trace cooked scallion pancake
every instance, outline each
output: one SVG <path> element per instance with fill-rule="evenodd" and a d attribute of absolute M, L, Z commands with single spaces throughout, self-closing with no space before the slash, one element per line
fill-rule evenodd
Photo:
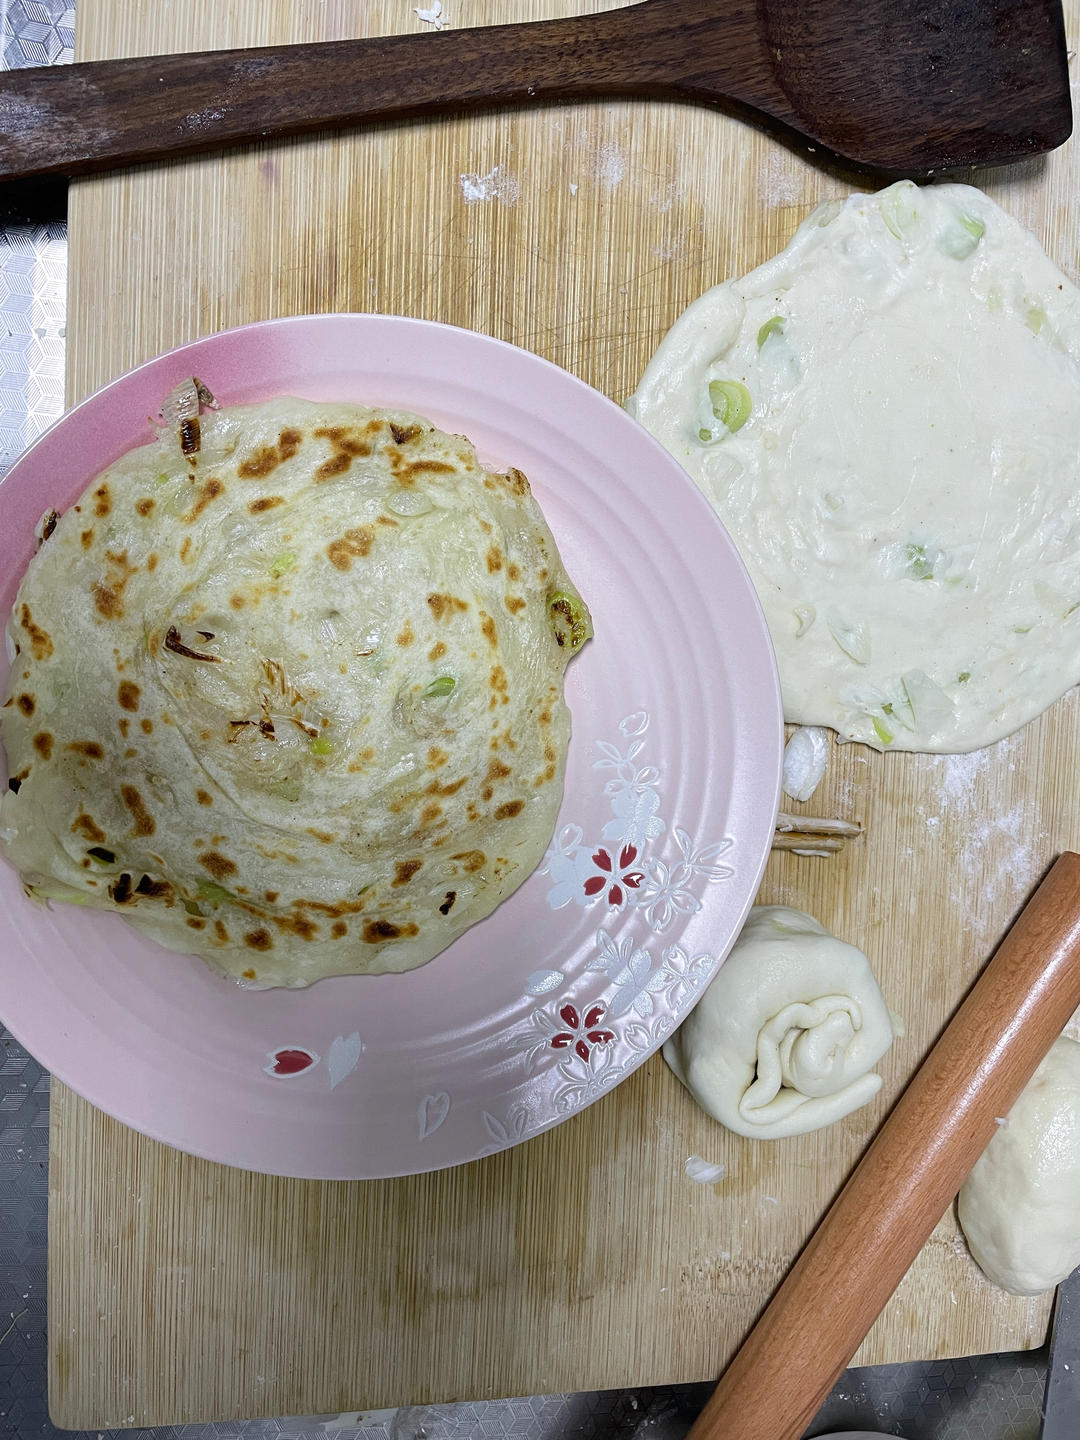
<path fill-rule="evenodd" d="M 117 911 L 165 946 L 196 954 L 249 986 L 304 985 L 326 975 L 407 970 L 428 961 L 523 882 L 546 851 L 559 807 L 571 718 L 562 696 L 564 667 L 592 630 L 524 474 L 486 470 L 469 442 L 411 414 L 279 398 L 184 419 L 101 474 L 42 542 L 18 593 L 9 628 L 16 652 L 0 726 L 12 785 L 0 804 L 0 846 L 33 895 Z"/>

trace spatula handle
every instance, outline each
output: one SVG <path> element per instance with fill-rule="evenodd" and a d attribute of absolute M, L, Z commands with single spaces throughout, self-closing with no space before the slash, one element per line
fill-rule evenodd
<path fill-rule="evenodd" d="M 709 95 L 715 99 L 729 80 L 735 102 L 771 105 L 782 119 L 786 116 L 784 96 L 775 82 L 754 26 L 755 9 L 741 0 L 714 0 L 710 8 L 678 0 L 648 0 L 632 7 L 567 19 L 330 42 L 103 61 L 9 72 L 0 77 L 0 180 L 56 172 L 68 174 L 374 120 L 490 105 L 587 98 L 628 92 L 695 96 L 701 86 L 689 57 L 700 59 L 705 35 L 725 22 L 725 45 L 717 56 L 709 46 Z"/>
<path fill-rule="evenodd" d="M 728 1369 L 690 1433 L 692 1440 L 798 1440 L 995 1132 L 995 1118 L 1007 1112 L 1080 1002 L 1080 856 L 1067 851 L 1057 860 L 885 1122 L 874 1141 Z"/>

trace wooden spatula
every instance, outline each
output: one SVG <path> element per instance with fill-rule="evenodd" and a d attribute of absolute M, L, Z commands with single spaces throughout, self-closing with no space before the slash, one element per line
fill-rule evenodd
<path fill-rule="evenodd" d="M 0 80 L 0 178 L 85 171 L 366 121 L 472 108 L 625 95 L 661 96 L 717 104 L 808 141 L 859 167 L 919 178 L 944 169 L 1005 162 L 1053 149 L 1071 133 L 1071 112 L 1061 0 L 846 0 L 642 0 L 636 5 L 578 18 L 327 43 L 120 60 L 6 73 Z"/>
<path fill-rule="evenodd" d="M 1006 1114 L 1080 1002 L 1080 855 L 1068 851 L 1057 860 L 915 1076 L 724 1375 L 690 1434 L 690 1440 L 798 1440 L 994 1133 L 996 1117 Z"/>

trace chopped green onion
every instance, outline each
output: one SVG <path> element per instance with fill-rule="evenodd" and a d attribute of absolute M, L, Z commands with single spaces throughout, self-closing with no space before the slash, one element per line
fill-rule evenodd
<path fill-rule="evenodd" d="M 893 741 L 894 737 L 892 733 L 888 730 L 878 716 L 874 715 L 872 718 L 873 725 L 875 732 L 882 744 L 887 745 Z"/>
<path fill-rule="evenodd" d="M 770 335 L 782 332 L 785 323 L 785 318 L 775 314 L 761 326 L 757 333 L 757 345 L 760 350 Z"/>
<path fill-rule="evenodd" d="M 947 254 L 958 260 L 966 259 L 974 252 L 985 231 L 985 225 L 980 219 L 969 214 L 960 213 L 955 216 L 956 223 L 947 228 L 940 241 L 941 247 Z"/>
<path fill-rule="evenodd" d="M 1040 306 L 1033 305 L 1028 308 L 1025 319 L 1027 326 L 1035 336 L 1039 335 L 1048 318 L 1044 309 Z"/>
<path fill-rule="evenodd" d="M 728 433 L 733 433 L 742 427 L 750 416 L 752 408 L 752 400 L 749 390 L 742 382 L 731 380 L 714 380 L 709 382 L 708 393 L 713 415 Z M 713 434 L 703 428 L 700 433 L 702 439 L 716 438 Z"/>
<path fill-rule="evenodd" d="M 887 189 L 881 199 L 880 211 L 883 222 L 889 230 L 901 243 L 905 243 L 917 227 L 919 219 L 919 214 L 914 202 L 919 191 L 912 181 L 900 181 Z"/>
<path fill-rule="evenodd" d="M 422 693 L 422 698 L 427 699 L 446 697 L 452 693 L 456 687 L 456 681 L 453 676 L 445 675 L 437 678 L 426 687 Z"/>
<path fill-rule="evenodd" d="M 811 604 L 801 604 L 794 607 L 794 614 L 798 623 L 796 638 L 801 638 L 813 624 L 816 618 L 816 607 Z"/>
<path fill-rule="evenodd" d="M 933 578 L 934 565 L 932 561 L 927 558 L 925 544 L 911 542 L 905 548 L 906 570 L 907 577 L 916 580 L 921 580 Z"/>
<path fill-rule="evenodd" d="M 290 803 L 296 803 L 300 798 L 302 788 L 298 779 L 288 777 L 271 783 L 267 788 L 270 794 Z"/>
<path fill-rule="evenodd" d="M 563 591 L 556 591 L 549 598 L 548 607 L 552 620 L 556 642 L 562 648 L 567 648 L 572 652 L 577 650 L 594 634 L 588 610 L 579 596 Z"/>
<path fill-rule="evenodd" d="M 271 563 L 269 569 L 272 578 L 279 578 L 296 564 L 298 557 L 295 551 L 285 551 L 276 556 Z"/>
<path fill-rule="evenodd" d="M 236 897 L 228 890 L 213 881 L 199 880 L 197 887 L 197 893 L 200 899 L 216 904 L 235 901 Z"/>
<path fill-rule="evenodd" d="M 957 683 L 964 684 L 971 678 L 971 671 L 961 671 L 957 678 Z"/>
<path fill-rule="evenodd" d="M 154 483 L 159 486 L 166 484 L 172 478 L 169 474 L 162 472 L 155 477 Z"/>
<path fill-rule="evenodd" d="M 829 630 L 839 647 L 858 664 L 867 664 L 871 654 L 870 636 L 867 627 L 862 622 L 848 623 L 834 608 L 826 613 L 826 620 Z"/>
<path fill-rule="evenodd" d="M 308 749 L 313 755 L 324 756 L 333 752 L 334 748 L 333 742 L 324 736 L 321 735 L 310 740 L 308 744 Z"/>

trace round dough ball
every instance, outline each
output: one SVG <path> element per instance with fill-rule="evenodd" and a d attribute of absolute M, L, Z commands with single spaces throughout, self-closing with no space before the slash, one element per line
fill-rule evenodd
<path fill-rule="evenodd" d="M 1054 1288 L 1080 1264 L 1080 1044 L 1063 1036 L 1057 1040 L 965 1181 L 959 1196 L 959 1217 L 971 1254 L 991 1280 L 1016 1295 L 1034 1295 Z"/>
<path fill-rule="evenodd" d="M 878 1092 L 882 1079 L 871 1069 L 890 1046 L 894 1033 L 892 1018 L 864 953 L 833 936 L 809 914 L 782 906 L 764 906 L 753 909 L 734 947 L 694 1011 L 664 1047 L 664 1059 L 705 1111 L 730 1129 L 750 1138 L 778 1138 L 823 1128 L 865 1104 Z"/>

